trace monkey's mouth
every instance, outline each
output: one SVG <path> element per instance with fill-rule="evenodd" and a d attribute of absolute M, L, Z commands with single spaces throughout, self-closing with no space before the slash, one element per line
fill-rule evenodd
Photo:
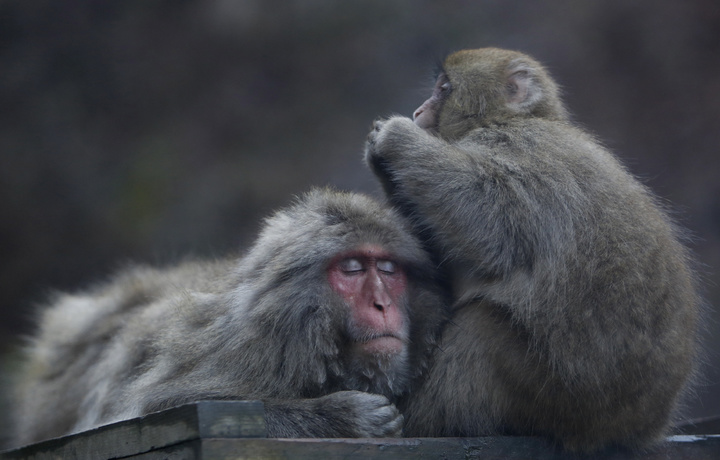
<path fill-rule="evenodd" d="M 398 336 L 391 334 L 379 334 L 364 338 L 356 342 L 356 346 L 358 347 L 366 353 L 376 355 L 389 355 L 401 353 L 405 347 L 405 342 Z"/>

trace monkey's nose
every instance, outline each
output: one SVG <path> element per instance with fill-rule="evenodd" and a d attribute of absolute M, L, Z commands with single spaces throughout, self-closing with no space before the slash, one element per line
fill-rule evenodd
<path fill-rule="evenodd" d="M 413 114 L 413 120 L 415 120 L 419 115 L 423 113 L 423 110 L 421 106 L 420 108 L 416 109 Z"/>
<path fill-rule="evenodd" d="M 374 280 L 372 287 L 372 303 L 374 307 L 377 311 L 385 313 L 392 305 L 392 299 L 388 292 L 385 286 L 379 278 Z"/>

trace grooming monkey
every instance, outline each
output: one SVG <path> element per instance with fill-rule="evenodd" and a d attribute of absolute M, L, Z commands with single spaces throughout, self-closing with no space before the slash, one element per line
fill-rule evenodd
<path fill-rule="evenodd" d="M 243 258 L 203 263 L 188 262 L 167 270 L 135 266 L 101 286 L 79 295 L 60 295 L 42 313 L 39 330 L 28 350 L 28 362 L 19 385 L 15 443 L 21 445 L 63 435 L 201 399 L 258 399 L 264 401 L 269 437 L 379 437 L 400 435 L 403 418 L 394 405 L 426 370 L 426 363 L 443 324 L 445 300 L 435 282 L 434 267 L 404 221 L 390 209 L 360 195 L 315 190 L 267 220 L 259 238 Z"/>
<path fill-rule="evenodd" d="M 457 52 L 446 58 L 430 98 L 415 111 L 413 119 L 398 116 L 376 121 L 366 143 L 366 161 L 381 182 L 390 201 L 408 217 L 436 257 L 452 285 L 454 302 L 450 325 L 446 326 L 428 378 L 403 408 L 406 436 L 475 436 L 499 433 L 549 436 L 569 450 L 590 452 L 611 445 L 642 449 L 664 438 L 679 398 L 692 373 L 696 354 L 696 323 L 700 303 L 687 251 L 679 241 L 681 234 L 651 192 L 628 173 L 618 160 L 592 137 L 570 122 L 552 79 L 536 60 L 517 52 L 490 48 Z"/>

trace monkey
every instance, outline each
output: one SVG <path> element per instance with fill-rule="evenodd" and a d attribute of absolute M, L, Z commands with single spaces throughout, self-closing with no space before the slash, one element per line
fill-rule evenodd
<path fill-rule="evenodd" d="M 38 331 L 27 347 L 27 364 L 18 381 L 15 445 L 23 445 L 150 413 L 189 402 L 210 399 L 254 399 L 264 401 L 268 437 L 399 437 L 403 420 L 394 403 L 407 394 L 427 368 L 427 360 L 440 334 L 447 303 L 430 259 L 403 219 L 393 210 L 364 195 L 315 188 L 266 220 L 257 240 L 243 256 L 211 261 L 185 261 L 169 269 L 134 265 L 100 285 L 79 294 L 59 294 L 40 315 Z"/>
<path fill-rule="evenodd" d="M 605 448 L 650 449 L 666 436 L 679 403 L 696 372 L 698 316 L 701 304 L 692 257 L 684 244 L 686 235 L 647 187 L 636 180 L 612 153 L 570 120 L 557 85 L 540 63 L 521 52 L 490 48 L 451 53 L 441 66 L 431 97 L 414 112 L 413 119 L 397 116 L 376 120 L 365 145 L 365 161 L 378 179 L 389 201 L 399 208 L 434 256 L 452 292 L 451 320 L 446 326 L 427 378 L 402 406 L 406 436 L 541 435 L 568 452 L 594 452 Z"/>

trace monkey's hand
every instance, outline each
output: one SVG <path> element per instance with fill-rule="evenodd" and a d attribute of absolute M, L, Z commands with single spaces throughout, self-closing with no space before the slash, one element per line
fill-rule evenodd
<path fill-rule="evenodd" d="M 321 398 L 323 407 L 338 418 L 338 426 L 344 425 L 349 437 L 401 437 L 404 419 L 396 407 L 385 396 L 357 391 L 340 391 Z"/>
<path fill-rule="evenodd" d="M 376 165 L 391 161 L 398 155 L 402 153 L 415 137 L 424 134 L 423 130 L 415 125 L 409 118 L 400 116 L 394 116 L 387 119 L 378 119 L 373 122 L 372 129 L 368 135 L 365 150 L 365 160 L 371 168 L 375 169 Z"/>
<path fill-rule="evenodd" d="M 419 127 L 410 118 L 399 116 L 394 116 L 387 119 L 378 119 L 373 123 L 373 127 L 367 138 L 365 149 L 365 161 L 381 182 L 386 193 L 392 195 L 396 188 L 398 172 L 403 170 L 405 161 L 414 161 L 413 157 L 417 155 L 423 147 L 438 140 Z"/>
<path fill-rule="evenodd" d="M 404 419 L 395 406 L 385 396 L 357 391 L 342 391 L 312 399 L 265 401 L 265 408 L 268 437 L 296 438 L 301 437 L 333 438 L 338 437 L 397 437 L 401 436 Z"/>

